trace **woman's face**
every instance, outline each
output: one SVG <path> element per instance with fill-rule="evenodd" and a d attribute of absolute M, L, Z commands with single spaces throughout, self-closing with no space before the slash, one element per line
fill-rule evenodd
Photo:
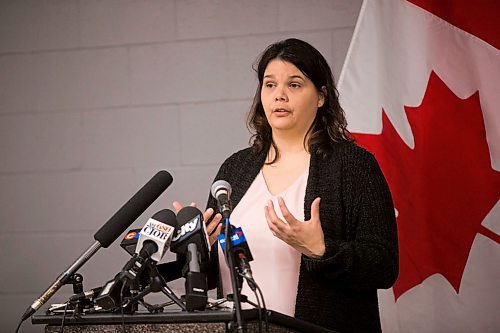
<path fill-rule="evenodd" d="M 274 135 L 279 132 L 296 135 L 302 139 L 312 124 L 316 116 L 317 109 L 323 105 L 324 101 L 324 95 L 320 92 L 318 92 L 312 81 L 303 74 L 296 66 L 289 62 L 278 59 L 274 59 L 268 63 L 264 73 L 263 83 L 261 91 L 261 99 L 267 120 L 271 127 Z"/>

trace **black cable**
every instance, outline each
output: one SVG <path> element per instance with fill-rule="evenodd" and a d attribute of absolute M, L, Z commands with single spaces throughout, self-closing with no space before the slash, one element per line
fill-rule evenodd
<path fill-rule="evenodd" d="M 262 300 L 264 312 L 264 316 L 266 327 L 266 333 L 269 333 L 269 327 L 268 318 L 267 309 L 265 304 L 265 300 L 263 296 L 262 292 L 259 286 L 255 283 L 256 287 L 256 288 L 258 291 Z"/>
<path fill-rule="evenodd" d="M 265 303 L 263 298 L 262 293 L 256 282 L 252 279 L 252 281 L 246 276 L 240 272 L 239 271 L 239 275 L 245 279 L 249 285 L 249 287 L 251 282 L 255 287 L 255 289 L 251 288 L 255 295 L 257 301 L 257 305 L 251 301 L 246 296 L 246 302 L 253 306 L 253 307 L 258 309 L 259 321 L 259 333 L 262 333 L 262 309 L 260 301 L 259 296 L 257 293 L 257 289 L 259 292 L 261 297 L 264 304 L 265 315 L 267 312 L 267 310 L 265 310 Z M 267 314 L 266 317 L 266 332 L 268 332 L 267 318 Z"/>
<path fill-rule="evenodd" d="M 24 321 L 22 320 L 21 320 L 18 325 L 15 331 L 15 333 L 18 333 L 21 326 Z"/>
<path fill-rule="evenodd" d="M 257 305 L 259 318 L 259 333 L 262 333 L 262 315 L 261 311 L 262 311 L 260 300 L 256 291 L 254 291 L 255 296 L 257 301 Z"/>
<path fill-rule="evenodd" d="M 64 329 L 64 324 L 68 308 L 69 302 L 66 302 L 65 305 L 63 313 L 63 317 L 61 323 L 60 332 L 58 333 L 63 333 Z"/>
<path fill-rule="evenodd" d="M 254 303 L 248 300 L 246 301 L 250 304 L 255 307 L 257 307 L 259 316 L 259 332 L 262 333 L 262 310 L 263 308 L 264 310 L 266 325 L 266 332 L 268 333 L 267 312 L 266 308 L 265 307 L 265 302 L 261 291 L 257 283 L 254 280 L 250 282 L 253 283 L 256 288 L 253 291 L 255 295 L 257 302 L 257 304 Z M 264 307 L 262 308 L 261 305 L 260 298 L 262 298 L 262 300 Z M 242 275 L 247 281 L 248 284 L 250 280 L 246 277 Z M 259 291 L 260 297 L 257 293 L 257 289 Z"/>
<path fill-rule="evenodd" d="M 126 287 L 126 283 L 123 283 L 120 292 L 120 307 L 121 313 L 122 331 L 124 333 L 126 333 L 125 327 L 124 316 L 123 296 L 125 285 Z"/>

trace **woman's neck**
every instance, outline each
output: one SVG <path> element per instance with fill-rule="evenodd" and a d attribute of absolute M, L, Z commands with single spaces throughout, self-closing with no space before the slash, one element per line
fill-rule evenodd
<path fill-rule="evenodd" d="M 304 144 L 304 139 L 300 137 L 296 136 L 291 136 L 277 135 L 273 133 L 273 140 L 277 147 L 279 152 L 280 159 L 290 156 L 305 155 L 309 154 Z M 272 161 L 275 156 L 275 152 L 273 147 L 271 146 L 270 150 L 268 154 L 268 161 Z"/>

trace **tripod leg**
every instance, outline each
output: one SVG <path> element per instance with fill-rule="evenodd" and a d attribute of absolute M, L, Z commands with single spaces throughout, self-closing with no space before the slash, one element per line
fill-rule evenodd
<path fill-rule="evenodd" d="M 153 292 L 161 291 L 184 311 L 187 311 L 185 304 L 180 300 L 168 286 L 164 278 L 160 275 L 158 270 L 156 266 L 150 265 L 150 272 L 151 280 L 150 285 Z"/>
<path fill-rule="evenodd" d="M 147 295 L 152 292 L 151 287 L 149 286 L 147 286 L 140 292 L 136 295 L 128 299 L 122 304 L 120 306 L 122 307 L 128 304 L 141 300 Z"/>
<path fill-rule="evenodd" d="M 173 292 L 166 284 L 162 287 L 161 291 L 175 303 L 184 311 L 186 311 L 186 309 L 185 305 Z"/>

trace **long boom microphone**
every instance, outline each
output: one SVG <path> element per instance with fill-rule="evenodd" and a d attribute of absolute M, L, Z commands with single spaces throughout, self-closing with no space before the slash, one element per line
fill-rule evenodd
<path fill-rule="evenodd" d="M 173 180 L 171 175 L 166 170 L 161 170 L 154 176 L 129 200 L 94 234 L 95 241 L 67 270 L 62 273 L 58 277 L 48 289 L 37 299 L 33 303 L 25 312 L 22 317 L 21 322 L 33 315 L 38 309 L 50 299 L 61 286 L 65 284 L 72 275 L 82 266 L 102 247 L 106 248 L 115 240 L 169 187 Z"/>
<path fill-rule="evenodd" d="M 126 203 L 94 234 L 94 239 L 100 243 L 102 247 L 106 248 L 118 238 L 146 209 L 170 186 L 173 181 L 172 177 L 167 171 L 163 170 L 159 172 L 147 183 Z"/>

